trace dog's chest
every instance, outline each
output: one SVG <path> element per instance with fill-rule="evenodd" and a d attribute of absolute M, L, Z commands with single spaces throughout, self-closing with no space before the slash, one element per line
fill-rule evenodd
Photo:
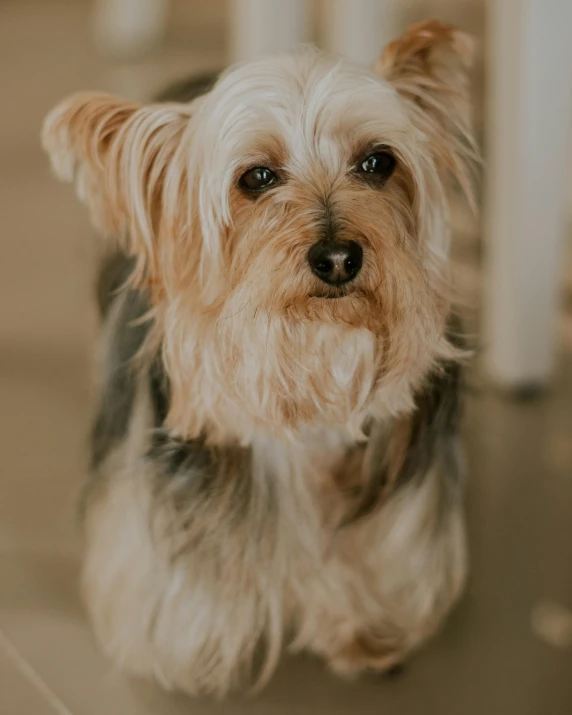
<path fill-rule="evenodd" d="M 311 430 L 295 441 L 279 441 L 271 437 L 259 438 L 253 443 L 252 476 L 255 489 L 261 482 L 271 486 L 276 503 L 276 510 L 286 518 L 305 519 L 319 530 L 332 531 L 338 525 L 347 511 L 353 492 L 362 480 L 365 443 L 357 443 L 346 430 L 326 428 Z"/>

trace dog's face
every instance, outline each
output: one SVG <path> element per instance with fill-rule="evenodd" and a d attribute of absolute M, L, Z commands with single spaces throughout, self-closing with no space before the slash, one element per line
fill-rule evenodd
<path fill-rule="evenodd" d="M 74 97 L 55 110 L 45 125 L 45 143 L 60 174 L 75 179 L 99 226 L 125 240 L 127 249 L 138 258 L 137 279 L 150 285 L 172 390 L 171 425 L 187 437 L 204 430 L 245 439 L 262 426 L 278 431 L 310 424 L 345 424 L 358 428 L 369 411 L 406 409 L 416 386 L 447 346 L 443 333 L 449 306 L 444 289 L 448 236 L 444 183 L 447 170 L 464 182 L 462 133 L 466 131 L 464 58 L 465 38 L 451 29 L 432 23 L 415 28 L 387 49 L 374 72 L 307 50 L 291 56 L 263 60 L 229 70 L 208 94 L 189 104 L 141 107 L 102 94 Z"/>
<path fill-rule="evenodd" d="M 298 55 L 266 60 L 234 69 L 223 78 L 198 109 L 192 172 L 198 177 L 198 208 L 209 228 L 201 227 L 205 252 L 222 264 L 222 281 L 212 299 L 226 302 L 225 312 L 251 306 L 271 315 L 289 316 L 293 320 L 320 321 L 379 331 L 395 291 L 390 284 L 393 275 L 400 274 L 404 283 L 418 277 L 421 255 L 416 216 L 419 187 L 435 169 L 427 162 L 422 140 L 408 119 L 397 92 L 374 75 L 308 50 Z M 211 263 L 206 272 L 211 278 L 215 270 Z"/>

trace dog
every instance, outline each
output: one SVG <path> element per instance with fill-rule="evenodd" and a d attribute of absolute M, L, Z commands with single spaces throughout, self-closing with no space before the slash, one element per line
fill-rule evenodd
<path fill-rule="evenodd" d="M 310 48 L 229 68 L 214 82 L 191 83 L 147 106 L 96 92 L 71 96 L 54 109 L 45 120 L 42 140 L 58 178 L 74 183 L 98 230 L 114 239 L 103 260 L 97 287 L 102 326 L 98 408 L 92 438 L 91 472 L 82 501 L 85 546 L 83 591 L 95 632 L 105 652 L 125 671 L 189 693 L 221 696 L 246 685 L 259 687 L 268 681 L 284 649 L 318 654 L 334 672 L 347 676 L 392 669 L 437 631 L 463 591 L 467 569 L 461 483 L 463 476 L 459 429 L 465 351 L 449 286 L 449 216 L 447 192 L 451 179 L 469 194 L 475 146 L 470 127 L 469 83 L 472 43 L 461 31 L 432 20 L 414 26 L 384 50 L 372 71 Z"/>

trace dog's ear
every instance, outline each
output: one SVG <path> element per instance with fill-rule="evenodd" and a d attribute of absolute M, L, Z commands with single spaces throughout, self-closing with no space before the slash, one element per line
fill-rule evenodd
<path fill-rule="evenodd" d="M 68 98 L 50 112 L 43 125 L 42 141 L 57 176 L 63 180 L 75 183 L 79 197 L 88 205 L 93 220 L 98 228 L 122 241 L 126 251 L 137 258 L 137 277 L 157 282 L 157 250 L 158 234 L 165 229 L 163 218 L 166 194 L 186 194 L 185 161 L 176 159 L 190 118 L 190 105 L 176 105 L 172 104 L 143 106 L 102 93 L 83 93 Z"/>
<path fill-rule="evenodd" d="M 412 26 L 400 37 L 387 46 L 373 68 L 394 86 L 408 106 L 413 120 L 427 136 L 432 145 L 439 164 L 450 171 L 463 185 L 467 180 L 466 159 L 475 158 L 476 152 L 472 131 L 470 93 L 470 72 L 475 47 L 472 38 L 456 28 L 433 19 Z M 470 194 L 470 187 L 464 184 L 463 188 Z"/>

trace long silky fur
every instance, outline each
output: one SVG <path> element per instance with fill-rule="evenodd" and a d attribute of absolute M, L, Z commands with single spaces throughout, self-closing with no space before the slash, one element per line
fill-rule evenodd
<path fill-rule="evenodd" d="M 42 140 L 59 178 L 73 182 L 98 227 L 116 239 L 119 248 L 104 261 L 97 290 L 102 326 L 101 389 L 92 442 L 91 475 L 82 500 L 87 544 L 82 586 L 96 634 L 109 656 L 127 671 L 159 680 L 166 687 L 221 696 L 247 683 L 262 686 L 272 674 L 284 647 L 318 653 L 341 675 L 391 668 L 436 631 L 462 592 L 466 566 L 460 483 L 463 471 L 458 436 L 464 348 L 456 338 L 448 280 L 449 220 L 446 191 L 450 175 L 470 195 L 470 164 L 474 157 L 467 102 L 469 40 L 456 30 L 432 21 L 413 28 L 384 51 L 373 72 L 310 49 L 231 68 L 215 82 L 203 77 L 146 106 L 98 93 L 84 93 L 65 100 L 46 118 Z M 306 263 L 309 248 L 326 235 L 360 242 L 364 252 L 363 268 L 341 298 L 330 301 Z M 383 186 L 363 182 L 354 169 L 367 152 L 378 146 L 395 154 L 396 170 Z M 277 169 L 281 180 L 255 200 L 239 188 L 238 179 L 249 167 L 268 164 Z"/>

